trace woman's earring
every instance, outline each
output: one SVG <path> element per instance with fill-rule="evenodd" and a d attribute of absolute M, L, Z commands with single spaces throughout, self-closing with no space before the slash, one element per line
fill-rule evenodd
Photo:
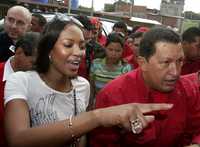
<path fill-rule="evenodd" d="M 52 62 L 52 58 L 50 54 L 49 57 L 49 61 Z"/>

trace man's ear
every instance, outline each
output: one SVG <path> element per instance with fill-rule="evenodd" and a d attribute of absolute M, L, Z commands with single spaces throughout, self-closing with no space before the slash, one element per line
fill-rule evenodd
<path fill-rule="evenodd" d="M 147 65 L 148 61 L 143 57 L 142 56 L 138 56 L 137 58 L 137 62 L 138 62 L 140 68 L 144 71 L 146 70 Z"/>
<path fill-rule="evenodd" d="M 28 25 L 27 31 L 31 31 L 32 24 L 31 23 L 29 24 Z"/>

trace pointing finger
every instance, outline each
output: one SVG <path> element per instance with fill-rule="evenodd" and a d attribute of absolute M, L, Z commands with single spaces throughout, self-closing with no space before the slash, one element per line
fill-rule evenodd
<path fill-rule="evenodd" d="M 173 104 L 163 104 L 165 103 L 161 104 L 162 103 L 158 104 L 138 104 L 138 107 L 142 113 L 146 113 L 154 111 L 164 110 L 168 110 L 172 108 L 173 106 Z"/>

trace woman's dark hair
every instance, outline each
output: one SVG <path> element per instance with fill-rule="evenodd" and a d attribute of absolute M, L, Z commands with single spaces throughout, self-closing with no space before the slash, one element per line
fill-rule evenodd
<path fill-rule="evenodd" d="M 37 54 L 38 54 L 36 59 L 35 66 L 35 70 L 39 73 L 46 73 L 48 70 L 50 65 L 49 54 L 50 52 L 53 48 L 60 34 L 64 29 L 67 25 L 76 25 L 69 17 L 68 20 L 64 18 L 60 18 L 56 16 L 53 20 L 48 23 L 47 24 L 45 27 L 43 33 L 42 31 L 41 39 L 38 45 L 38 49 Z M 77 26 L 79 27 L 78 24 Z"/>
<path fill-rule="evenodd" d="M 34 32 L 28 32 L 26 33 L 21 37 L 17 40 L 15 47 L 15 53 L 17 49 L 20 48 L 21 48 L 26 56 L 33 56 L 35 54 L 36 50 L 40 37 L 40 33 Z"/>
<path fill-rule="evenodd" d="M 111 43 L 113 42 L 117 43 L 121 43 L 120 44 L 122 47 L 123 49 L 124 44 L 124 40 L 122 36 L 121 37 L 119 33 L 112 33 L 107 36 L 107 40 L 105 46 L 107 46 Z"/>
<path fill-rule="evenodd" d="M 151 56 L 153 56 L 156 51 L 156 46 L 155 48 L 156 43 L 161 42 L 172 43 L 177 44 L 181 42 L 180 36 L 172 30 L 167 28 L 161 27 L 158 27 L 154 28 L 144 34 L 143 38 L 140 43 L 139 55 L 143 57 L 148 61 Z"/>

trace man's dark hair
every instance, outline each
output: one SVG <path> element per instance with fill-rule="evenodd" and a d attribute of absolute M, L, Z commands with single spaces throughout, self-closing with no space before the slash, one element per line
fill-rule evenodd
<path fill-rule="evenodd" d="M 162 27 L 156 27 L 158 28 L 154 28 L 144 34 L 143 38 L 140 43 L 139 56 L 141 56 L 148 60 L 156 51 L 155 43 L 161 42 L 172 43 L 177 44 L 181 42 L 180 37 L 178 34 L 173 31 L 173 30 Z"/>
<path fill-rule="evenodd" d="M 38 22 L 41 27 L 42 27 L 46 25 L 47 21 L 45 17 L 38 13 L 34 13 L 31 15 L 37 18 L 38 18 Z"/>
<path fill-rule="evenodd" d="M 26 56 L 33 56 L 35 54 L 36 50 L 40 37 L 40 33 L 34 32 L 28 32 L 26 33 L 21 37 L 17 40 L 15 47 L 15 53 L 17 49 L 20 48 L 21 48 Z"/>
<path fill-rule="evenodd" d="M 182 41 L 185 41 L 189 43 L 195 42 L 195 37 L 200 37 L 200 29 L 196 27 L 192 27 L 190 28 L 189 28 L 185 31 L 183 32 L 182 37 Z"/>
<path fill-rule="evenodd" d="M 124 30 L 124 32 L 127 32 L 127 27 L 126 23 L 122 22 L 124 21 L 118 21 L 120 22 L 116 22 L 113 27 L 113 31 L 115 27 L 116 28 L 120 28 Z"/>

